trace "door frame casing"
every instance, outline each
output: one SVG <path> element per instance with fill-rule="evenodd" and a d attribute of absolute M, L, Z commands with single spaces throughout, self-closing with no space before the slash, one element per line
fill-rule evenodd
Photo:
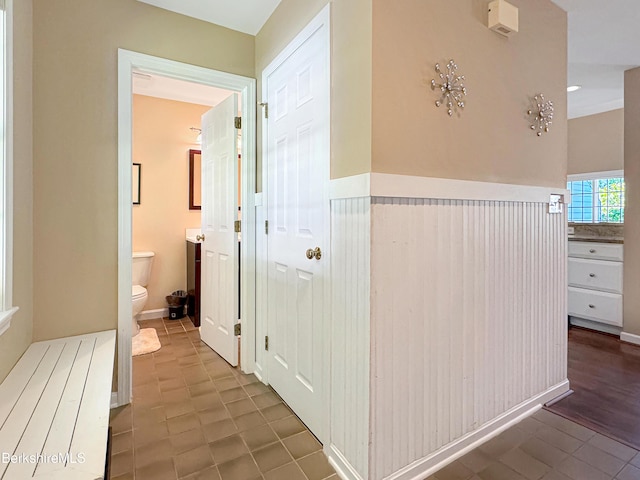
<path fill-rule="evenodd" d="M 240 290 L 242 319 L 241 356 L 242 371 L 252 373 L 255 367 L 255 216 L 256 158 L 256 83 L 255 79 L 118 48 L 118 291 L 118 338 L 117 347 L 118 371 L 117 390 L 112 407 L 130 403 L 132 395 L 132 367 L 131 344 L 132 322 L 131 316 L 132 306 L 131 289 L 132 267 L 132 186 L 133 106 L 132 75 L 135 70 L 229 90 L 240 93 L 242 101 L 242 167 L 241 192 L 242 207 L 241 280 Z"/>
<path fill-rule="evenodd" d="M 262 102 L 268 102 L 267 78 L 320 28 L 325 27 L 325 46 L 327 57 L 327 66 L 326 77 L 328 91 L 327 118 L 327 161 L 323 200 L 326 204 L 324 219 L 323 259 L 328 262 L 324 270 L 323 300 L 322 353 L 323 365 L 329 365 L 329 369 L 325 369 L 321 382 L 323 399 L 322 428 L 319 438 L 326 451 L 330 445 L 330 378 L 329 374 L 331 354 L 330 346 L 331 302 L 331 235 L 330 198 L 329 193 L 330 179 L 331 133 L 331 40 L 330 3 L 327 3 L 316 15 L 264 69 L 261 74 L 261 90 Z M 267 158 L 268 144 L 268 132 L 263 116 L 262 140 L 262 192 L 256 195 L 256 204 L 261 205 L 264 211 L 264 216 L 268 221 L 268 162 Z M 256 304 L 268 307 L 268 257 L 256 259 L 264 266 L 260 269 L 262 273 L 256 280 L 262 284 L 260 290 L 265 298 L 256 298 Z M 263 352 L 264 356 L 254 373 L 265 383 L 269 383 L 267 352 Z M 256 330 L 260 330 L 268 333 L 268 314 L 256 312 Z M 256 241 L 257 245 L 256 249 L 257 255 L 268 253 L 268 235 L 261 234 Z"/>

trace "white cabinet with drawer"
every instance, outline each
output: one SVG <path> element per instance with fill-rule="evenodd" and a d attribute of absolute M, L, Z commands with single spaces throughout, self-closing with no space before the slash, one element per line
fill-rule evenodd
<path fill-rule="evenodd" d="M 623 275 L 622 262 L 584 259 L 580 258 L 569 258 L 568 279 L 569 285 L 590 289 L 605 291 L 613 293 L 622 293 L 622 287 Z"/>
<path fill-rule="evenodd" d="M 571 323 L 612 333 L 618 333 L 622 326 L 623 244 L 569 241 L 568 294 L 568 313 L 572 318 Z"/>
<path fill-rule="evenodd" d="M 577 257 L 593 259 L 617 261 L 622 262 L 623 260 L 623 244 L 603 243 L 591 242 L 569 241 L 568 252 L 569 257 Z"/>

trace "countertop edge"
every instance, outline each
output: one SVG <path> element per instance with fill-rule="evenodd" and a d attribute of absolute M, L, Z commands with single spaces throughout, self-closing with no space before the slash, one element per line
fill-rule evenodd
<path fill-rule="evenodd" d="M 607 237 L 585 236 L 571 236 L 571 235 L 567 237 L 569 241 L 583 242 L 598 243 L 623 244 L 625 239 L 617 237 Z"/>

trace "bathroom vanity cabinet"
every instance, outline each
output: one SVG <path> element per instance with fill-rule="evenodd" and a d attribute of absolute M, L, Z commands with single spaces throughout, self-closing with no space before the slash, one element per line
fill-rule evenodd
<path fill-rule="evenodd" d="M 187 301 L 187 313 L 196 328 L 200 326 L 200 309 L 201 287 L 201 243 L 187 240 L 187 292 L 188 296 Z"/>

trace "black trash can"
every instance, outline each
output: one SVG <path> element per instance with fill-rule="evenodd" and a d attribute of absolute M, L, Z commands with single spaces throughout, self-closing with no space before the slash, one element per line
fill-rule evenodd
<path fill-rule="evenodd" d="M 169 312 L 169 317 L 171 320 L 182 319 L 185 315 L 185 307 L 187 300 L 187 292 L 183 290 L 173 291 L 170 295 L 166 296 Z"/>

